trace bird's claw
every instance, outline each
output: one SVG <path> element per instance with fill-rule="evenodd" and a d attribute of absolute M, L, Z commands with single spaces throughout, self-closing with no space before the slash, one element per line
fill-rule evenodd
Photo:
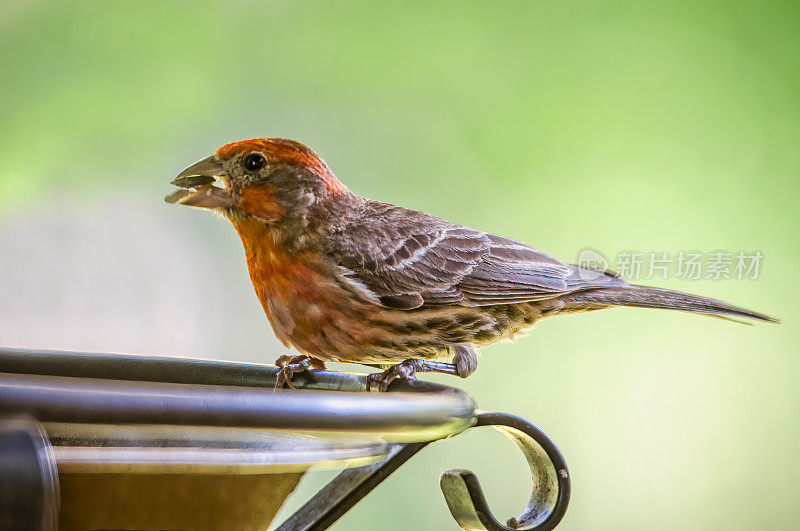
<path fill-rule="evenodd" d="M 275 387 L 276 390 L 288 387 L 292 389 L 296 389 L 291 382 L 291 380 L 294 375 L 294 371 L 289 365 L 282 367 L 277 376 Z"/>
<path fill-rule="evenodd" d="M 373 385 L 377 388 L 379 392 L 384 392 L 388 390 L 388 387 L 394 380 L 399 378 L 407 382 L 412 382 L 417 381 L 416 375 L 417 365 L 417 360 L 413 359 L 409 359 L 389 368 L 382 372 L 367 374 L 366 383 L 367 391 L 370 391 Z"/>
<path fill-rule="evenodd" d="M 321 360 L 305 355 L 296 356 L 282 355 L 275 363 L 280 369 L 277 376 L 275 387 L 276 390 L 288 387 L 292 389 L 296 389 L 291 380 L 296 373 L 303 372 L 310 369 L 314 369 L 325 370 L 325 365 Z"/>

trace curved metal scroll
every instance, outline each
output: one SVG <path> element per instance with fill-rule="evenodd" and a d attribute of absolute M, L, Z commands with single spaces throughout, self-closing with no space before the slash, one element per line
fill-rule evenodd
<path fill-rule="evenodd" d="M 492 515 L 477 477 L 470 471 L 457 469 L 444 472 L 439 483 L 451 513 L 462 529 L 486 531 L 526 530 L 549 531 L 557 525 L 565 514 L 569 502 L 571 489 L 569 473 L 564 459 L 555 443 L 538 427 L 519 417 L 502 413 L 479 412 L 476 426 L 492 426 L 502 432 L 516 443 L 529 462 L 533 483 L 533 491 L 530 501 L 521 515 L 508 521 L 507 525 L 503 525 Z"/>
<path fill-rule="evenodd" d="M 451 470 L 444 473 L 440 482 L 448 507 L 462 529 L 479 531 L 518 530 L 551 530 L 559 523 L 566 511 L 570 497 L 570 480 L 566 464 L 555 443 L 538 427 L 519 417 L 500 413 L 478 412 L 475 426 L 490 426 L 495 427 L 514 440 L 528 460 L 533 480 L 533 492 L 530 502 L 520 517 L 510 519 L 507 526 L 503 526 L 492 515 L 476 476 L 468 470 Z M 274 531 L 320 531 L 328 528 L 389 476 L 430 442 L 394 444 L 386 458 L 372 465 L 343 471 Z"/>

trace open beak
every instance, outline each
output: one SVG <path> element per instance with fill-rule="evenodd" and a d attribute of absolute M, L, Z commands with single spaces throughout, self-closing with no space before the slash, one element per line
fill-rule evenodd
<path fill-rule="evenodd" d="M 179 173 L 171 183 L 180 189 L 165 197 L 166 202 L 211 209 L 225 209 L 234 206 L 231 194 L 226 182 L 222 178 L 225 174 L 222 164 L 217 160 L 216 156 L 212 155 L 195 163 Z M 224 189 L 213 185 L 219 179 Z"/>

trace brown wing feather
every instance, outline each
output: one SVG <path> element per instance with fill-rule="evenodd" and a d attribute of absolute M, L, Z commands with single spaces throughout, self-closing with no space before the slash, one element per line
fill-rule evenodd
<path fill-rule="evenodd" d="M 346 270 L 348 277 L 355 278 L 372 292 L 379 303 L 392 308 L 411 309 L 429 305 L 451 304 L 478 306 L 528 302 L 556 297 L 579 290 L 616 285 L 627 285 L 623 280 L 597 272 L 581 276 L 581 268 L 558 261 L 545 253 L 515 240 L 460 226 L 421 212 L 371 201 L 360 216 L 333 236 L 331 253 Z"/>

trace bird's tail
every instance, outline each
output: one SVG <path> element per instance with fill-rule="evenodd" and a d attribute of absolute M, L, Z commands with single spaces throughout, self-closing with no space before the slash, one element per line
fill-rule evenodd
<path fill-rule="evenodd" d="M 567 303 L 594 304 L 605 306 L 624 306 L 675 310 L 728 318 L 745 318 L 769 322 L 778 323 L 779 320 L 763 314 L 735 306 L 718 300 L 667 289 L 635 285 L 592 289 L 572 293 L 565 297 Z"/>

